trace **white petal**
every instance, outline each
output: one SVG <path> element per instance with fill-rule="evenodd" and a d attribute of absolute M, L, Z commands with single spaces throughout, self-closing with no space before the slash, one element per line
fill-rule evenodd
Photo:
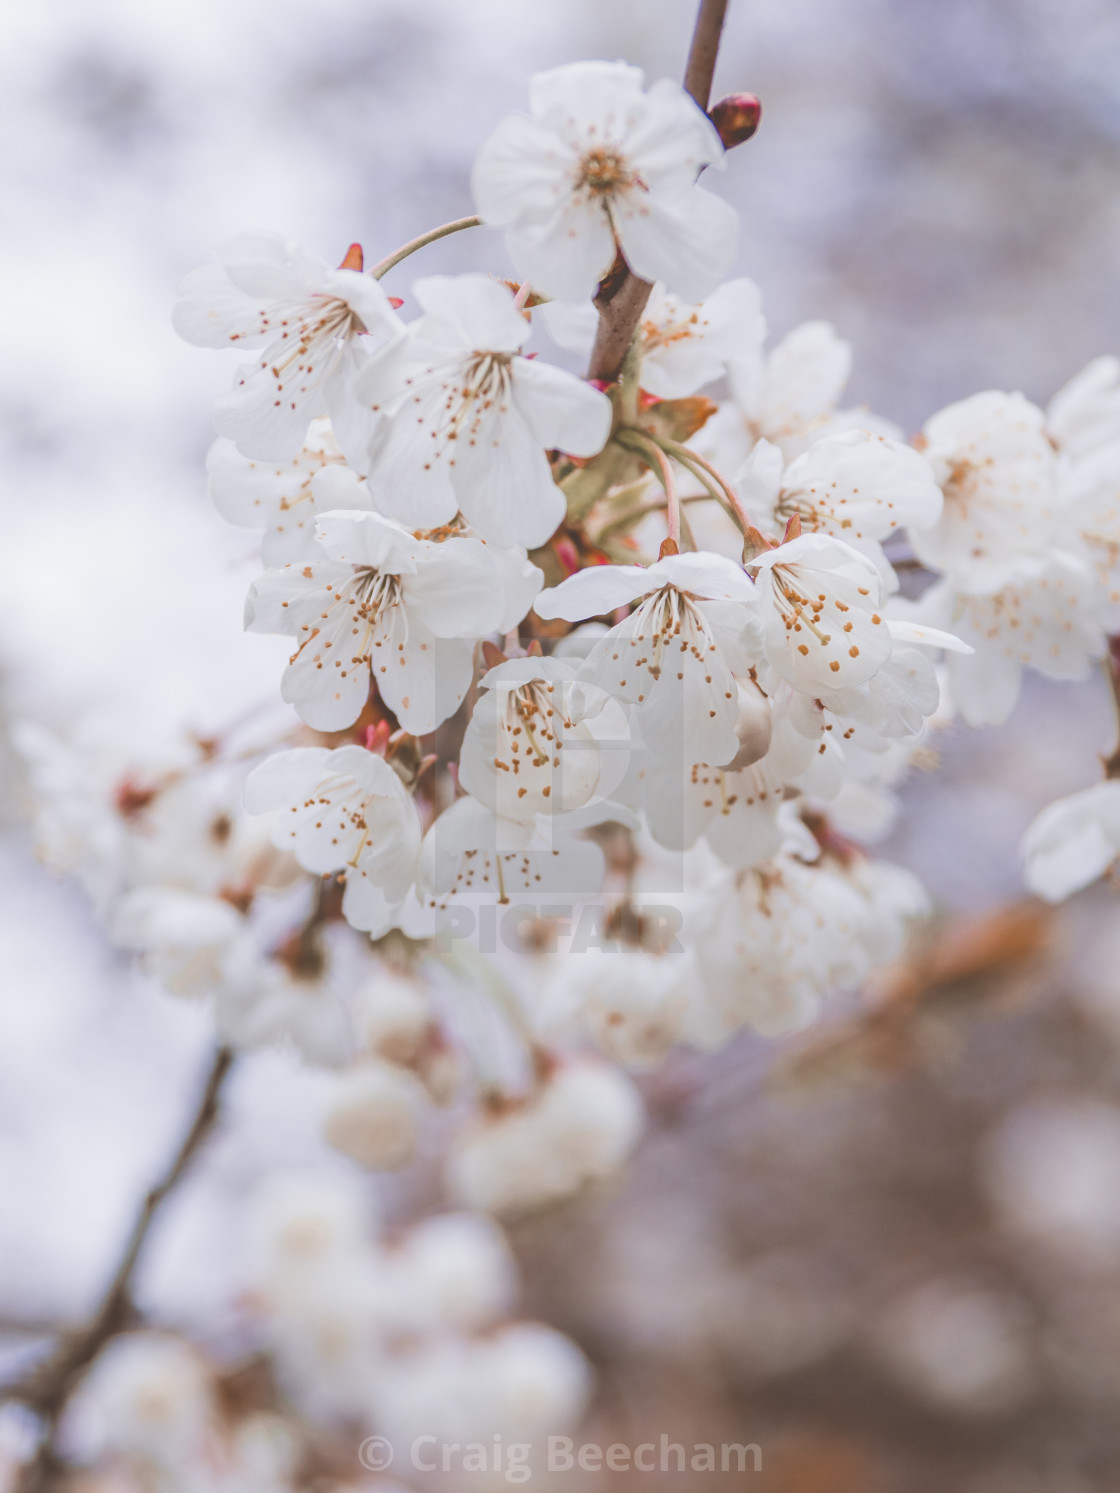
<path fill-rule="evenodd" d="M 668 195 L 633 190 L 616 199 L 612 206 L 613 221 L 627 264 L 638 276 L 653 281 L 662 280 L 668 289 L 687 301 L 700 302 L 714 290 L 733 259 L 738 231 L 738 215 L 728 203 L 697 186 Z"/>
<path fill-rule="evenodd" d="M 705 551 L 694 551 L 667 557 L 655 563 L 647 572 L 656 584 L 669 583 L 696 596 L 720 600 L 741 601 L 753 606 L 756 601 L 756 585 L 742 568 L 723 555 Z"/>
<path fill-rule="evenodd" d="M 474 645 L 470 640 L 439 638 L 417 619 L 409 624 L 407 639 L 398 651 L 383 659 L 379 655 L 373 666 L 373 676 L 383 700 L 395 713 L 404 729 L 418 736 L 426 735 L 455 713 L 469 689 L 473 675 Z"/>
<path fill-rule="evenodd" d="M 530 335 L 530 324 L 514 305 L 514 296 L 507 286 L 483 274 L 465 274 L 457 276 L 431 276 L 415 281 L 413 294 L 435 326 L 426 319 L 423 330 L 424 341 L 440 339 L 440 333 L 452 335 L 449 351 L 485 351 L 515 353 Z"/>
<path fill-rule="evenodd" d="M 475 638 L 498 629 L 504 600 L 489 550 L 478 540 L 452 537 L 441 543 L 423 542 L 417 553 L 416 571 L 405 582 L 404 593 L 411 616 L 414 611 L 437 636 Z"/>
<path fill-rule="evenodd" d="M 189 273 L 180 283 L 171 321 L 179 336 L 197 346 L 220 348 L 242 346 L 250 348 L 264 345 L 273 334 L 270 327 L 261 325 L 261 304 L 232 285 L 222 265 L 206 265 Z"/>
<path fill-rule="evenodd" d="M 565 64 L 533 75 L 529 85 L 530 108 L 535 119 L 573 136 L 584 137 L 593 130 L 596 134 L 616 141 L 629 119 L 642 110 L 644 74 L 640 68 L 621 62 L 609 62 L 596 59 Z"/>
<path fill-rule="evenodd" d="M 690 187 L 705 165 L 722 166 L 725 152 L 718 133 L 704 112 L 680 84 L 662 78 L 647 91 L 635 125 L 625 135 L 625 153 L 653 194 Z"/>
<path fill-rule="evenodd" d="M 567 512 L 564 494 L 554 482 L 545 453 L 514 402 L 480 434 L 476 445 L 460 445 L 451 479 L 461 511 L 482 538 L 493 543 L 516 543 L 532 549 L 548 541 Z"/>
<path fill-rule="evenodd" d="M 420 544 L 411 533 L 376 512 L 346 509 L 322 514 L 316 523 L 316 536 L 323 549 L 333 562 L 354 566 L 367 566 L 393 574 L 413 575 L 417 568 L 417 555 Z"/>
<path fill-rule="evenodd" d="M 497 624 L 497 631 L 504 634 L 516 627 L 532 607 L 543 586 L 544 574 L 520 548 L 498 548 L 491 545 L 490 552 L 498 570 L 504 594 L 504 608 Z"/>
<path fill-rule="evenodd" d="M 601 202 L 564 196 L 546 218 L 516 224 L 506 235 L 511 256 L 520 273 L 542 293 L 561 299 L 578 300 L 593 297 L 599 282 L 613 264 L 616 250 L 610 222 Z"/>
<path fill-rule="evenodd" d="M 606 395 L 572 374 L 535 360 L 517 359 L 513 366 L 513 399 L 541 446 L 584 458 L 598 454 L 609 437 L 614 410 Z"/>
<path fill-rule="evenodd" d="M 569 577 L 558 586 L 542 591 L 535 604 L 536 613 L 545 620 L 561 618 L 573 622 L 610 613 L 658 586 L 656 579 L 651 580 L 643 567 L 632 565 L 591 566 Z"/>
<path fill-rule="evenodd" d="M 974 648 L 949 632 L 912 622 L 890 619 L 888 623 L 892 638 L 899 643 L 907 643 L 938 648 L 961 654 L 969 654 L 975 652 Z"/>
<path fill-rule="evenodd" d="M 558 190 L 563 190 L 566 178 L 576 165 L 576 152 L 552 131 L 521 114 L 506 116 L 479 150 L 471 175 L 472 194 L 478 213 L 487 224 L 508 225 L 527 212 L 550 212 L 554 206 Z"/>

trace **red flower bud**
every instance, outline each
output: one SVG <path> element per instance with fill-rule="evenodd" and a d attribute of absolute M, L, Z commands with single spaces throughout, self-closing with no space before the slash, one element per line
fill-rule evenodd
<path fill-rule="evenodd" d="M 726 97 L 715 104 L 708 112 L 708 116 L 718 132 L 725 149 L 730 149 L 750 139 L 758 128 L 762 106 L 757 96 L 749 93 L 738 93 Z"/>

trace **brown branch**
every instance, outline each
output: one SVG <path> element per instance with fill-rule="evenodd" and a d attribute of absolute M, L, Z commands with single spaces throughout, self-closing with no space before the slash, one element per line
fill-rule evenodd
<path fill-rule="evenodd" d="M 1102 760 L 1106 778 L 1111 779 L 1120 778 L 1120 635 L 1109 638 L 1109 649 L 1104 661 L 1105 674 L 1110 688 L 1116 719 L 1118 744 L 1113 752 Z"/>
<path fill-rule="evenodd" d="M 702 110 L 707 110 L 722 32 L 729 0 L 701 0 L 684 77 L 684 87 Z"/>
<path fill-rule="evenodd" d="M 214 1127 L 218 1116 L 221 1091 L 235 1058 L 230 1048 L 220 1047 L 213 1057 L 206 1084 L 186 1135 L 164 1175 L 143 1199 L 114 1275 L 95 1313 L 84 1327 L 63 1337 L 53 1353 L 22 1382 L 5 1392 L 7 1398 L 20 1400 L 44 1420 L 44 1434 L 37 1456 L 23 1470 L 17 1493 L 43 1493 L 56 1479 L 60 1468 L 54 1450 L 54 1435 L 60 1415 L 80 1379 L 106 1343 L 136 1319 L 131 1294 L 132 1278 L 158 1210 L 183 1176 Z"/>
<path fill-rule="evenodd" d="M 625 357 L 652 289 L 651 284 L 625 270 L 624 274 L 608 276 L 595 300 L 599 321 L 587 378 L 612 384 L 618 379 Z M 707 108 L 724 20 L 729 0 L 701 0 L 684 77 L 684 87 L 703 111 Z"/>

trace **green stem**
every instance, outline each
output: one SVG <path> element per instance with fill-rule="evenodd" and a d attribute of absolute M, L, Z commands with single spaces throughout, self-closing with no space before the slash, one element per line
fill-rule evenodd
<path fill-rule="evenodd" d="M 440 239 L 462 230 L 481 225 L 482 219 L 477 216 L 469 216 L 442 225 L 425 233 L 410 241 L 372 267 L 369 273 L 375 279 L 381 279 L 389 270 L 418 250 Z"/>

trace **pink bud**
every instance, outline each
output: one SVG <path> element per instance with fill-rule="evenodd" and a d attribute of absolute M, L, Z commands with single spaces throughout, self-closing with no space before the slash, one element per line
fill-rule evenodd
<path fill-rule="evenodd" d="M 757 96 L 749 93 L 737 93 L 720 100 L 708 112 L 708 116 L 718 132 L 725 149 L 730 149 L 750 139 L 757 130 L 760 120 L 762 106 Z"/>
<path fill-rule="evenodd" d="M 355 242 L 350 245 L 339 267 L 341 269 L 361 271 L 363 267 L 363 253 L 362 246 Z"/>

